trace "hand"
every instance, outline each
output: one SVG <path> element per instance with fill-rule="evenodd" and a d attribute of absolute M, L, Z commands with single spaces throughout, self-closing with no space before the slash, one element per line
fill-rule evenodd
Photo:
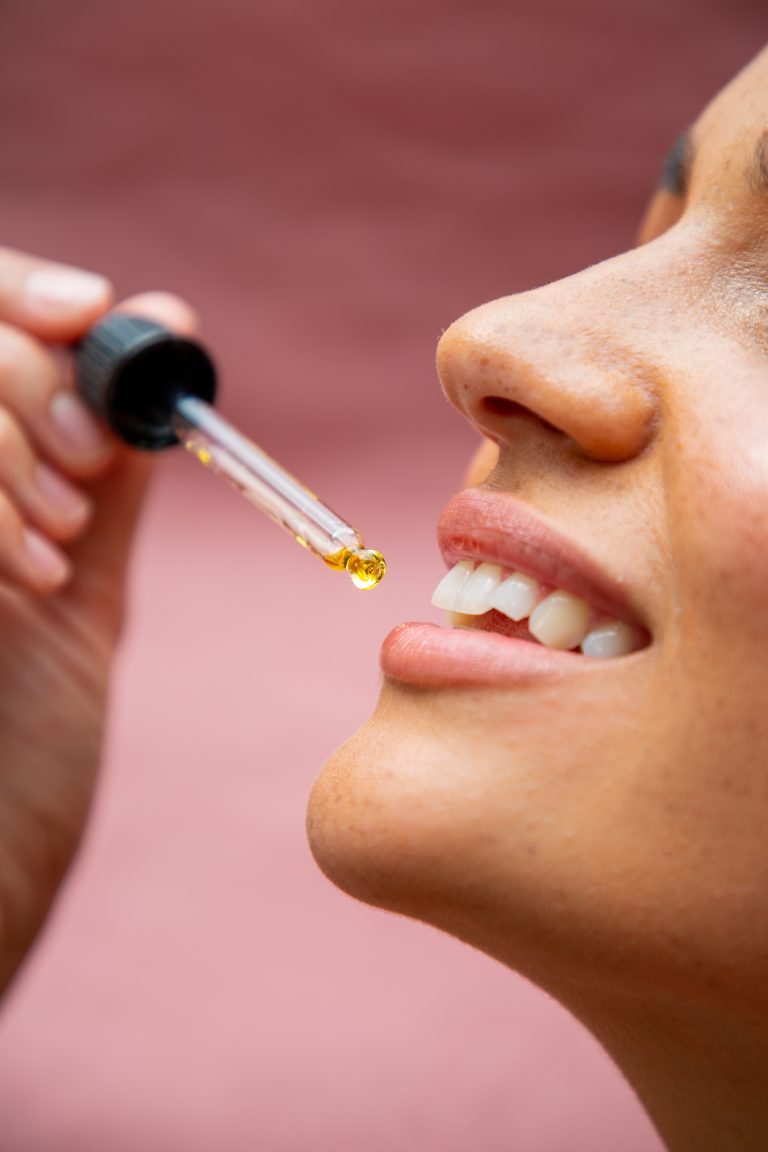
<path fill-rule="evenodd" d="M 128 449 L 97 423 L 72 390 L 71 369 L 49 345 L 75 342 L 112 304 L 112 288 L 104 279 L 0 247 L 0 992 L 6 987 L 37 934 L 78 845 L 86 819 L 98 769 L 111 660 L 121 627 L 126 561 L 151 462 L 149 457 Z M 184 332 L 194 328 L 193 312 L 177 298 L 157 293 L 136 297 L 120 306 Z"/>

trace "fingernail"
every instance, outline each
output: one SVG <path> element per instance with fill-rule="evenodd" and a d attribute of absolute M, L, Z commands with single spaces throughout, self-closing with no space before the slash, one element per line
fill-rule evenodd
<path fill-rule="evenodd" d="M 113 446 L 107 432 L 101 427 L 82 401 L 73 392 L 59 391 L 52 398 L 49 409 L 50 419 L 65 447 L 83 453 L 95 455 L 98 451 L 105 455 Z"/>
<path fill-rule="evenodd" d="M 24 542 L 29 569 L 33 577 L 45 584 L 53 587 L 63 584 L 69 579 L 72 569 L 68 558 L 45 538 L 30 528 L 24 527 L 23 532 Z"/>
<path fill-rule="evenodd" d="M 56 472 L 38 461 L 34 470 L 33 482 L 37 490 L 51 509 L 70 523 L 85 520 L 91 509 L 91 501 Z"/>
<path fill-rule="evenodd" d="M 104 277 L 74 269 L 63 267 L 43 267 L 30 274 L 26 282 L 25 293 L 27 302 L 32 308 L 45 314 L 54 313 L 58 314 L 62 308 L 75 307 L 89 307 L 108 302 L 112 290 L 109 281 Z"/>

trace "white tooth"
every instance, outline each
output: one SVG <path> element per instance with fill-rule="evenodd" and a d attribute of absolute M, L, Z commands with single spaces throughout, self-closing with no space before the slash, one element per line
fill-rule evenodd
<path fill-rule="evenodd" d="M 623 621 L 614 620 L 605 622 L 587 634 L 581 643 L 581 649 L 584 655 L 595 658 L 605 658 L 622 656 L 630 653 L 642 647 L 643 639 L 639 629 Z"/>
<path fill-rule="evenodd" d="M 515 572 L 504 580 L 496 590 L 490 605 L 514 621 L 519 621 L 529 616 L 534 608 L 541 598 L 541 590 L 537 581 L 519 572 Z"/>
<path fill-rule="evenodd" d="M 587 635 L 592 611 L 590 606 L 586 601 L 563 590 L 556 590 L 539 603 L 530 617 L 529 630 L 534 637 L 547 647 L 564 650 L 576 648 Z"/>
<path fill-rule="evenodd" d="M 462 560 L 449 570 L 437 586 L 431 600 L 432 605 L 443 610 L 452 611 L 456 608 L 456 600 L 459 592 L 473 571 L 474 565 L 471 560 Z"/>
<path fill-rule="evenodd" d="M 502 570 L 500 566 L 488 563 L 481 563 L 462 586 L 454 605 L 454 611 L 467 615 L 480 615 L 490 610 L 493 595 L 502 580 Z"/>

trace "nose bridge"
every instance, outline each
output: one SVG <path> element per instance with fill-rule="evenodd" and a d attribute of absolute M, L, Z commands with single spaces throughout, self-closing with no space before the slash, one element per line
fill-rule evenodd
<path fill-rule="evenodd" d="M 444 334 L 438 346 L 438 371 L 448 398 L 484 432 L 496 440 L 508 438 L 521 415 L 534 416 L 554 433 L 572 440 L 586 456 L 608 461 L 626 460 L 642 452 L 650 440 L 658 413 L 659 371 L 654 359 L 650 336 L 663 317 L 665 302 L 648 278 L 647 253 L 636 250 L 551 285 L 481 306 L 457 320 Z"/>

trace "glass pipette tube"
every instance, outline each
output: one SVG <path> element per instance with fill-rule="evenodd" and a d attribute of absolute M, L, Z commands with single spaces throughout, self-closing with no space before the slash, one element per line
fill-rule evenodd
<path fill-rule="evenodd" d="M 321 558 L 332 569 L 346 572 L 358 588 L 366 589 L 376 586 L 385 574 L 386 566 L 383 556 L 375 550 L 367 549 L 359 533 L 320 501 L 316 496 L 220 415 L 211 405 L 196 397 L 182 395 L 175 403 L 173 427 L 182 444 L 208 468 L 223 477 L 247 499 L 292 534 L 297 541 Z"/>

